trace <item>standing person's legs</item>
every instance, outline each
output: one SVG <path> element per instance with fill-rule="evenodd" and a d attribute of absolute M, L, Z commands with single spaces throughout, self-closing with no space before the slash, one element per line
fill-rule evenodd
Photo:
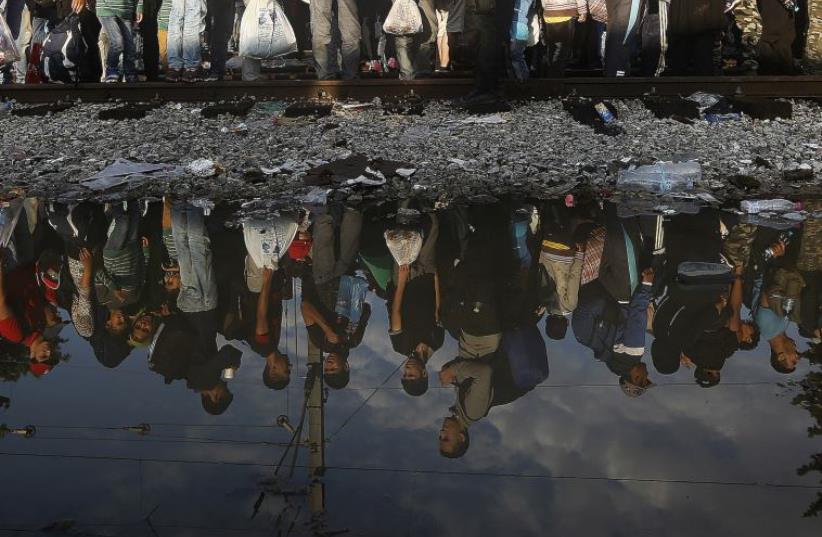
<path fill-rule="evenodd" d="M 318 217 L 313 224 L 312 233 L 313 244 L 312 245 L 312 263 L 314 280 L 317 285 L 321 285 L 333 279 L 335 266 L 335 227 L 331 215 L 326 214 Z"/>
<path fill-rule="evenodd" d="M 808 5 L 808 26 L 806 34 L 806 39 L 802 62 L 806 74 L 822 74 L 822 0 L 809 0 Z"/>
<path fill-rule="evenodd" d="M 27 6 L 24 6 L 21 17 L 17 39 L 17 44 L 21 57 L 19 61 L 14 64 L 13 68 L 15 72 L 15 79 L 20 82 L 24 82 L 28 66 L 27 57 L 29 50 L 30 43 L 32 42 L 32 19 L 31 14 Z"/>
<path fill-rule="evenodd" d="M 331 28 L 333 5 L 333 0 L 312 0 L 309 6 L 310 10 L 312 41 L 312 48 L 317 70 L 317 76 L 320 80 L 332 78 L 335 74 L 330 72 L 331 56 L 332 33 Z"/>
<path fill-rule="evenodd" d="M 339 256 L 336 263 L 335 272 L 335 276 L 340 276 L 346 272 L 352 265 L 359 251 L 360 239 L 363 218 L 361 212 L 353 209 L 346 209 L 343 215 L 340 230 L 340 235 Z"/>
<path fill-rule="evenodd" d="M 164 69 L 168 69 L 168 29 L 158 29 L 157 35 L 158 45 L 158 49 L 159 63 Z"/>
<path fill-rule="evenodd" d="M 105 59 L 105 82 L 115 82 L 119 80 L 120 76 L 120 58 L 124 53 L 124 44 L 125 40 L 118 22 L 118 17 L 110 16 L 102 16 L 98 18 L 105 33 L 107 40 L 107 47 Z"/>
<path fill-rule="evenodd" d="M 430 212 L 431 225 L 426 235 L 419 255 L 416 264 L 422 274 L 431 274 L 435 273 L 437 269 L 436 264 L 436 249 L 439 236 L 439 217 L 435 214 Z"/>
<path fill-rule="evenodd" d="M 545 29 L 546 41 L 549 46 L 548 58 L 549 66 L 549 71 L 548 76 L 555 77 L 562 77 L 569 62 L 573 51 L 572 47 L 576 22 L 576 18 L 572 18 L 570 21 L 548 24 L 545 25 Z"/>
<path fill-rule="evenodd" d="M 22 28 L 22 22 L 24 7 L 25 7 L 24 0 L 7 0 L 5 11 L 3 15 L 8 25 L 12 35 L 11 36 L 16 42 L 19 38 Z M 13 64 L 10 63 L 0 68 L 0 82 L 7 83 L 12 83 L 15 78 L 15 69 Z"/>
<path fill-rule="evenodd" d="M 530 78 L 530 71 L 525 59 L 525 50 L 530 32 L 528 15 L 533 0 L 515 0 L 514 5 L 513 18 L 511 27 L 510 46 L 510 57 L 513 73 L 517 80 L 522 81 L 526 80 Z"/>
<path fill-rule="evenodd" d="M 496 7 L 496 0 L 466 0 L 466 33 L 472 32 L 476 37 L 476 64 L 474 70 L 476 91 L 481 94 L 493 94 L 497 92 L 502 64 L 502 51 L 497 34 Z"/>
<path fill-rule="evenodd" d="M 630 76 L 631 66 L 631 59 L 638 36 L 644 0 L 607 0 L 608 20 L 605 55 L 605 76 Z"/>
<path fill-rule="evenodd" d="M 120 35 L 122 40 L 122 64 L 124 77 L 127 82 L 133 82 L 137 80 L 137 75 L 135 66 L 136 56 L 136 51 L 133 32 L 134 25 L 133 21 L 126 20 L 116 17 L 117 25 L 120 31 Z"/>
<path fill-rule="evenodd" d="M 201 64 L 201 45 L 200 38 L 205 29 L 206 5 L 205 0 L 185 0 L 184 20 L 182 31 L 182 51 L 184 68 L 188 71 L 197 70 Z"/>
<path fill-rule="evenodd" d="M 415 76 L 424 76 L 429 75 L 434 71 L 433 63 L 438 31 L 436 10 L 434 0 L 419 0 L 419 7 L 422 15 L 423 29 L 421 33 L 416 36 L 418 46 L 414 62 Z"/>
<path fill-rule="evenodd" d="M 227 59 L 227 49 L 229 40 L 233 29 L 234 19 L 234 0 L 208 0 L 207 5 L 208 18 L 211 20 L 209 37 L 211 54 L 211 74 L 221 78 L 225 75 L 225 66 Z"/>
<path fill-rule="evenodd" d="M 763 22 L 763 32 L 758 51 L 762 74 L 783 75 L 795 73 L 793 58 L 792 44 L 796 36 L 795 18 L 793 13 L 784 8 L 780 0 L 764 0 L 759 4 Z"/>
<path fill-rule="evenodd" d="M 172 229 L 180 267 L 181 288 L 178 298 L 178 307 L 185 312 L 201 312 L 216 309 L 218 292 L 213 267 L 213 262 L 209 236 L 205 226 L 205 218 L 202 209 L 186 203 L 175 205 L 172 211 Z"/>
<path fill-rule="evenodd" d="M 183 32 L 187 0 L 163 0 L 166 1 L 171 1 L 172 5 L 169 17 L 169 24 L 167 32 L 167 46 L 168 66 L 171 71 L 179 71 L 184 68 L 183 51 Z"/>
<path fill-rule="evenodd" d="M 413 36 L 394 36 L 396 55 L 399 65 L 400 74 L 399 75 L 400 80 L 412 80 L 415 78 L 414 59 L 415 56 L 414 51 L 417 39 Z"/>
<path fill-rule="evenodd" d="M 448 39 L 447 27 L 449 15 L 448 4 L 443 3 L 436 11 L 437 21 L 437 55 L 438 63 L 437 67 L 441 69 L 447 69 L 450 64 L 450 53 Z"/>
<path fill-rule="evenodd" d="M 742 65 L 741 67 L 755 74 L 759 67 L 758 54 L 758 49 L 763 31 L 763 25 L 762 18 L 757 5 L 757 0 L 741 0 L 734 8 L 733 12 L 736 24 L 740 31 L 741 37 L 740 44 Z"/>
<path fill-rule="evenodd" d="M 143 53 L 144 67 L 147 80 L 154 81 L 158 79 L 159 72 L 160 54 L 159 33 L 157 19 L 157 6 L 152 4 L 150 11 L 147 5 L 144 9 L 144 17 L 139 26 L 143 41 Z"/>
<path fill-rule="evenodd" d="M 357 0 L 337 0 L 338 15 L 337 19 L 341 38 L 341 52 L 342 60 L 341 64 L 343 79 L 350 80 L 358 77 L 359 69 L 361 34 L 357 5 Z"/>

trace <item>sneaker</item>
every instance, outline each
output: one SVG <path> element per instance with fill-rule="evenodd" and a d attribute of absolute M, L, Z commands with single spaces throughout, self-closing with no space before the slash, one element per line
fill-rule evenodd
<path fill-rule="evenodd" d="M 369 70 L 372 72 L 381 73 L 383 72 L 383 68 L 382 63 L 380 60 L 373 60 L 369 62 Z"/>
<path fill-rule="evenodd" d="M 397 70 L 399 67 L 399 63 L 397 59 L 393 57 L 392 57 L 388 59 L 387 64 L 388 69 L 393 70 Z"/>
<path fill-rule="evenodd" d="M 121 80 L 120 79 L 119 75 L 109 74 L 111 75 L 106 75 L 106 76 L 103 81 L 103 83 L 109 84 L 113 83 L 117 83 Z"/>
<path fill-rule="evenodd" d="M 126 75 L 125 78 L 125 82 L 129 84 L 139 83 L 139 78 L 137 74 L 132 74 L 130 75 Z"/>
<path fill-rule="evenodd" d="M 201 78 L 201 80 L 207 82 L 212 82 L 224 80 L 224 76 L 212 70 L 208 70 Z"/>
<path fill-rule="evenodd" d="M 181 69 L 177 69 L 169 68 L 165 76 L 165 81 L 171 83 L 177 83 L 182 80 L 183 70 Z"/>
<path fill-rule="evenodd" d="M 183 71 L 181 80 L 185 83 L 193 83 L 201 81 L 202 77 L 199 69 L 195 68 L 193 69 L 186 69 Z"/>

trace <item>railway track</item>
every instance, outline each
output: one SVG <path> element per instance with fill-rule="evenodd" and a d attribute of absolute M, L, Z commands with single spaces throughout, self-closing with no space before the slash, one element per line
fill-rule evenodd
<path fill-rule="evenodd" d="M 467 94 L 473 86 L 472 80 L 464 78 L 407 81 L 388 79 L 347 81 L 279 80 L 260 82 L 216 82 L 185 85 L 163 83 L 52 85 L 18 85 L 0 86 L 0 99 L 13 99 L 21 103 L 50 103 L 61 101 L 107 102 L 112 101 L 137 102 L 153 100 L 179 102 L 203 102 L 229 100 L 247 97 L 262 99 L 297 99 L 327 97 L 338 99 L 371 99 L 375 97 L 398 96 L 413 92 L 425 98 L 451 98 Z M 648 95 L 667 96 L 688 95 L 698 90 L 726 96 L 805 98 L 822 99 L 822 76 L 760 77 L 711 77 L 615 78 L 589 77 L 533 80 L 523 84 L 509 83 L 505 86 L 506 95 L 512 99 L 545 99 L 574 94 L 587 97 L 632 98 Z"/>

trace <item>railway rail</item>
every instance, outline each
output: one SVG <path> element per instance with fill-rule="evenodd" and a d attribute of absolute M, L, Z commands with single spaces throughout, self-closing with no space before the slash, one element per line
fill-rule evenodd
<path fill-rule="evenodd" d="M 473 86 L 473 80 L 465 78 L 404 81 L 389 79 L 345 81 L 277 80 L 258 82 L 208 82 L 185 85 L 164 83 L 52 85 L 16 85 L 0 86 L 0 99 L 12 99 L 27 104 L 82 100 L 86 102 L 142 102 L 154 100 L 176 102 L 205 102 L 231 100 L 246 97 L 261 99 L 300 99 L 322 97 L 341 99 L 371 99 L 375 97 L 401 96 L 413 92 L 425 98 L 452 98 L 467 94 Z M 649 95 L 664 96 L 689 95 L 699 90 L 720 95 L 773 98 L 803 98 L 822 99 L 822 76 L 804 76 L 782 77 L 758 76 L 754 77 L 710 77 L 614 78 L 588 77 L 532 80 L 526 83 L 508 83 L 505 87 L 506 96 L 511 99 L 548 99 L 573 94 L 586 97 L 633 98 Z"/>

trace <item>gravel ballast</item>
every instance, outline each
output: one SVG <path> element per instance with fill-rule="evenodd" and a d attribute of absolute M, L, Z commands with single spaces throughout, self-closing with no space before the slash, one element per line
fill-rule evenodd
<path fill-rule="evenodd" d="M 417 170 L 411 177 L 390 177 L 385 187 L 348 188 L 342 195 L 395 197 L 414 194 L 445 200 L 517 193 L 537 197 L 555 196 L 582 182 L 613 191 L 617 171 L 629 165 L 684 158 L 698 159 L 704 171 L 699 187 L 722 199 L 769 195 L 806 196 L 822 193 L 822 106 L 813 102 L 794 100 L 793 118 L 764 121 L 748 119 L 715 123 L 699 120 L 690 126 L 670 119 L 658 119 L 637 100 L 614 101 L 624 133 L 614 136 L 594 133 L 592 128 L 574 121 L 556 100 L 521 103 L 487 123 L 473 123 L 476 118 L 440 102 L 428 102 L 423 116 L 386 115 L 377 102 L 362 110 L 335 110 L 329 117 L 288 119 L 274 117 L 267 103 L 258 103 L 244 119 L 225 115 L 212 119 L 203 118 L 198 105 L 165 104 L 138 120 L 98 120 L 98 112 L 115 105 L 77 104 L 67 111 L 44 117 L 0 116 L 0 180 L 3 191 L 21 187 L 30 196 L 89 198 L 94 194 L 77 184 L 118 159 L 185 166 L 200 158 L 216 162 L 216 176 L 198 177 L 185 173 L 175 177 L 145 182 L 105 193 L 109 196 L 164 194 L 231 199 L 297 197 L 308 190 L 301 178 L 312 167 L 357 153 L 405 163 Z M 806 171 L 799 180 L 789 172 L 798 169 Z M 740 190 L 741 181 L 753 189 Z"/>

